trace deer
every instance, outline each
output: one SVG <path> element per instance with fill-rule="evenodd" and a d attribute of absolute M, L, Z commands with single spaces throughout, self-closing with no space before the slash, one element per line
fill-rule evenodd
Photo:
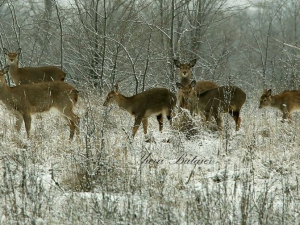
<path fill-rule="evenodd" d="M 167 115 L 166 116 L 172 126 L 172 112 L 177 102 L 176 95 L 165 88 L 153 88 L 132 96 L 131 97 L 127 97 L 123 95 L 119 92 L 118 84 L 116 84 L 113 90 L 109 92 L 103 105 L 103 106 L 107 106 L 111 104 L 117 104 L 120 108 L 125 110 L 131 114 L 135 119 L 134 125 L 132 133 L 133 140 L 139 127 L 142 122 L 145 136 L 147 133 L 148 117 L 155 115 L 159 124 L 159 131 L 162 132 L 163 126 L 163 115 Z"/>
<path fill-rule="evenodd" d="M 260 99 L 260 103 L 259 108 L 272 107 L 279 109 L 283 114 L 282 121 L 284 123 L 286 119 L 289 122 L 293 121 L 292 120 L 292 116 L 291 114 L 295 111 L 299 111 L 300 109 L 300 92 L 299 90 L 295 90 L 289 91 L 291 90 L 286 90 L 281 93 L 276 95 L 272 95 L 272 91 L 270 88 L 269 90 L 265 89 Z"/>
<path fill-rule="evenodd" d="M 31 120 L 31 115 L 38 113 L 46 112 L 52 109 L 56 109 L 67 122 L 70 128 L 70 139 L 72 141 L 75 131 L 79 134 L 79 117 L 72 111 L 78 99 L 78 91 L 72 86 L 63 82 L 49 82 L 19 85 L 14 87 L 9 87 L 5 80 L 5 74 L 9 71 L 9 66 L 7 66 L 0 71 L 0 100 L 5 104 L 9 111 L 15 115 L 16 119 L 15 127 L 19 133 L 24 120 L 28 140 L 30 138 Z"/>
<path fill-rule="evenodd" d="M 189 85 L 191 81 L 191 70 L 195 65 L 197 61 L 196 59 L 193 60 L 188 63 L 183 64 L 179 61 L 175 59 L 174 58 L 174 63 L 177 68 L 179 68 L 179 73 L 180 83 L 184 86 L 189 86 Z M 197 81 L 195 87 L 195 91 L 196 89 L 197 94 L 199 94 L 207 90 L 209 90 L 218 87 L 218 85 L 211 81 Z M 179 107 L 182 108 L 188 109 L 191 113 L 192 115 L 195 110 L 192 106 L 185 101 L 183 96 L 182 89 L 179 89 L 178 94 Z"/>
<path fill-rule="evenodd" d="M 11 77 L 15 84 L 15 85 L 24 84 L 28 84 L 45 82 L 60 81 L 64 81 L 65 79 L 66 74 L 59 68 L 55 66 L 30 67 L 26 67 L 20 68 L 18 66 L 18 57 L 21 52 L 21 48 L 20 48 L 15 52 L 10 52 L 5 48 L 3 48 L 4 53 L 7 57 L 9 66 L 9 73 Z"/>
<path fill-rule="evenodd" d="M 180 83 L 176 83 L 177 88 L 182 90 L 184 100 L 189 103 L 194 105 L 196 109 L 204 114 L 207 122 L 211 118 L 209 117 L 214 117 L 217 123 L 219 130 L 222 130 L 222 113 L 229 113 L 233 118 L 236 124 L 236 131 L 238 131 L 240 127 L 241 122 L 240 113 L 241 109 L 244 104 L 246 100 L 246 95 L 239 87 L 233 86 L 223 86 L 208 90 L 199 94 L 195 89 L 196 83 L 194 79 L 190 84 L 185 86 Z"/>

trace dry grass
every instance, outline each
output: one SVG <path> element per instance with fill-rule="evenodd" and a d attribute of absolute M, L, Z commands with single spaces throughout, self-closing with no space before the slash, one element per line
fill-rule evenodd
<path fill-rule="evenodd" d="M 156 118 L 150 119 L 149 130 L 150 142 L 146 142 L 141 127 L 134 141 L 130 138 L 133 121 L 129 114 L 115 107 L 103 108 L 99 96 L 91 95 L 81 99 L 76 109 L 81 119 L 80 134 L 71 144 L 68 140 L 68 127 L 55 114 L 45 114 L 40 118 L 34 118 L 31 139 L 27 141 L 24 127 L 19 135 L 12 127 L 14 123 L 11 115 L 6 110 L 2 110 L 1 133 L 2 184 L 1 191 L 10 197 L 2 197 L 3 202 L 2 213 L 6 222 L 40 220 L 47 223 L 79 224 L 89 222 L 144 224 L 153 223 L 194 224 L 261 223 L 265 224 L 286 222 L 291 224 L 298 222 L 295 212 L 299 207 L 298 190 L 299 144 L 299 117 L 295 115 L 295 121 L 291 124 L 280 123 L 280 115 L 274 110 L 259 110 L 250 104 L 246 105 L 242 112 L 242 126 L 239 132 L 235 131 L 234 122 L 230 116 L 224 116 L 224 131 L 215 133 L 211 128 L 197 125 L 202 124 L 201 119 L 191 119 L 186 127 L 182 128 L 183 119 L 176 115 L 172 128 L 166 121 L 163 132 L 159 133 Z M 149 153 L 153 160 L 163 160 L 162 163 L 142 163 L 141 158 Z M 195 166 L 191 161 L 194 157 L 208 162 Z M 190 161 L 183 164 L 175 163 L 183 154 Z"/>

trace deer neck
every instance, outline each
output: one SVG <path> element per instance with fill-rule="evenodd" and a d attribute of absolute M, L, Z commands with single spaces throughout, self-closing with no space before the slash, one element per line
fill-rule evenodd
<path fill-rule="evenodd" d="M 181 77 L 181 83 L 184 87 L 185 86 L 190 84 L 190 77 L 188 76 L 186 77 Z"/>
<path fill-rule="evenodd" d="M 16 62 L 12 62 L 14 63 L 10 64 L 9 71 L 13 73 L 18 71 L 19 67 L 18 69 L 18 62 L 14 61 Z"/>
<path fill-rule="evenodd" d="M 191 105 L 195 105 L 198 99 L 197 98 L 196 92 L 197 91 L 193 90 L 192 91 L 190 94 L 188 100 L 189 98 L 188 103 L 190 103 Z"/>
<path fill-rule="evenodd" d="M 271 106 L 277 108 L 281 108 L 281 107 L 284 102 L 281 96 L 277 95 L 275 95 L 271 97 L 270 107 Z"/>
<path fill-rule="evenodd" d="M 131 113 L 132 113 L 132 102 L 129 97 L 127 97 L 121 94 L 120 93 L 116 99 L 116 101 L 119 107 Z"/>

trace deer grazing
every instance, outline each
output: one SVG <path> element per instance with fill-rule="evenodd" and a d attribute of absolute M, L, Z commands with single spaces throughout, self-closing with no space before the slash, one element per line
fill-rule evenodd
<path fill-rule="evenodd" d="M 197 60 L 195 59 L 188 63 L 184 64 L 180 63 L 178 60 L 174 59 L 174 63 L 177 68 L 179 68 L 179 72 L 180 82 L 182 86 L 189 86 L 189 85 L 191 81 L 191 68 L 195 66 Z M 218 85 L 213 82 L 209 81 L 197 81 L 195 87 L 196 93 L 199 94 L 207 90 L 209 90 L 218 87 Z M 192 106 L 185 101 L 183 96 L 182 89 L 179 89 L 178 94 L 179 107 L 187 109 L 189 109 L 192 115 L 195 110 Z"/>
<path fill-rule="evenodd" d="M 127 111 L 135 117 L 135 120 L 133 130 L 133 139 L 142 121 L 143 124 L 144 134 L 147 134 L 148 116 L 156 115 L 159 125 L 159 131 L 161 132 L 163 128 L 163 115 L 165 114 L 172 125 L 172 112 L 176 104 L 176 95 L 165 88 L 154 88 L 147 90 L 143 92 L 130 97 L 126 97 L 120 93 L 118 89 L 118 85 L 116 83 L 115 88 L 116 89 L 109 92 L 103 105 L 107 106 L 112 103 L 116 104 L 121 108 Z"/>
<path fill-rule="evenodd" d="M 21 52 L 21 48 L 18 49 L 17 52 L 9 52 L 6 48 L 2 48 L 8 60 L 8 64 L 10 65 L 9 72 L 15 84 L 15 85 L 24 84 L 28 84 L 44 82 L 59 81 L 64 81 L 66 74 L 59 68 L 55 66 L 32 67 L 27 67 L 19 68 L 18 65 L 18 56 Z"/>
<path fill-rule="evenodd" d="M 292 119 L 292 118 L 291 114 L 295 111 L 296 111 L 300 110 L 300 91 L 298 90 L 293 90 L 291 91 L 287 90 L 277 95 L 272 95 L 272 91 L 270 88 L 269 90 L 265 89 L 260 99 L 260 103 L 259 108 L 269 107 L 273 107 L 279 109 L 283 114 L 282 123 L 286 118 L 290 123 Z"/>
<path fill-rule="evenodd" d="M 236 130 L 239 131 L 241 121 L 240 114 L 241 109 L 246 99 L 246 95 L 240 88 L 233 86 L 223 86 L 208 90 L 199 94 L 195 91 L 196 81 L 192 81 L 189 85 L 185 85 L 185 86 L 180 83 L 176 83 L 177 87 L 182 90 L 184 100 L 189 103 L 193 105 L 197 110 L 205 115 L 207 122 L 211 116 L 215 118 L 219 129 L 222 129 L 222 120 L 221 113 L 228 113 L 232 116 L 235 121 L 236 125 Z"/>
<path fill-rule="evenodd" d="M 8 66 L 1 70 L 0 71 L 0 99 L 6 106 L 16 117 L 16 129 L 20 131 L 23 121 L 25 122 L 25 126 L 28 139 L 30 135 L 31 121 L 31 115 L 37 113 L 48 111 L 52 108 L 58 110 L 63 118 L 68 122 L 70 129 L 70 140 L 72 140 L 76 129 L 78 135 L 79 132 L 79 117 L 71 111 L 78 99 L 78 91 L 72 86 L 63 82 L 48 82 L 33 84 L 26 84 L 13 87 L 9 87 L 6 83 L 5 79 L 5 75 L 8 71 Z"/>

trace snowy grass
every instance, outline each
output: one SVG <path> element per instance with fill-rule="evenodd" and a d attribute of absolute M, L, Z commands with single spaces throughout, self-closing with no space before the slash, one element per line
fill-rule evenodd
<path fill-rule="evenodd" d="M 81 119 L 80 128 L 81 133 L 72 143 L 68 141 L 69 129 L 65 122 L 53 113 L 35 117 L 32 123 L 31 139 L 27 140 L 24 126 L 19 134 L 13 128 L 15 118 L 1 105 L 1 117 L 0 122 L 2 129 L 0 134 L 1 174 L 1 224 L 225 224 L 299 224 L 299 194 L 299 127 L 300 117 L 295 114 L 293 124 L 281 123 L 281 116 L 278 111 L 271 109 L 258 109 L 256 100 L 250 99 L 242 110 L 242 121 L 241 130 L 236 133 L 233 119 L 226 114 L 223 118 L 223 132 L 214 131 L 202 123 L 199 117 L 193 119 L 187 129 L 180 129 L 174 118 L 174 128 L 165 120 L 163 133 L 159 133 L 156 118 L 150 118 L 147 138 L 151 142 L 146 142 L 141 126 L 135 139 L 130 139 L 133 120 L 129 114 L 115 106 L 106 108 L 102 106 L 104 98 L 91 94 L 81 98 L 75 110 Z"/>

